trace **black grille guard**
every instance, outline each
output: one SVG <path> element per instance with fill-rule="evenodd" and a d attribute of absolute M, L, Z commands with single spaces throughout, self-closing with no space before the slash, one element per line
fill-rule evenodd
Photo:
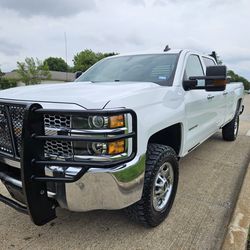
<path fill-rule="evenodd" d="M 29 214 L 33 222 L 37 225 L 43 225 L 52 220 L 56 217 L 55 209 L 57 205 L 57 201 L 47 196 L 47 182 L 57 182 L 68 183 L 75 182 L 81 178 L 91 167 L 98 168 L 107 168 L 125 163 L 134 159 L 137 152 L 137 120 L 136 113 L 132 110 L 123 108 L 111 110 L 79 110 L 45 109 L 39 104 L 35 103 L 24 103 L 7 101 L 0 100 L 0 105 L 25 105 L 22 133 L 22 147 L 20 161 L 21 168 L 20 170 L 21 174 L 22 192 L 26 206 L 21 205 L 15 201 L 0 194 L 0 201 L 14 208 L 20 212 Z M 63 135 L 53 136 L 45 135 L 44 124 L 44 114 L 79 116 L 78 117 L 84 116 L 99 115 L 107 116 L 111 115 L 130 114 L 132 118 L 132 132 L 125 134 L 120 134 L 105 138 L 95 137 L 95 133 L 91 132 L 89 137 L 71 136 L 61 136 Z M 48 160 L 44 158 L 44 144 L 46 140 L 75 141 L 111 142 L 121 139 L 126 139 L 132 137 L 132 153 L 127 157 L 121 160 L 117 160 L 113 162 L 97 161 L 96 162 L 87 160 L 79 161 L 66 161 Z M 76 176 L 68 177 L 49 177 L 45 175 L 45 166 L 59 166 L 65 169 L 69 167 L 78 167 L 80 170 Z M 13 168 L 9 166 L 3 161 L 0 165 L 0 178 L 4 183 L 8 183 L 8 179 L 10 178 L 9 173 Z M 13 150 L 16 150 L 13 136 L 12 138 Z M 0 156 L 3 160 L 7 156 L 1 153 Z M 10 127 L 10 131 L 13 135 L 13 127 Z"/>

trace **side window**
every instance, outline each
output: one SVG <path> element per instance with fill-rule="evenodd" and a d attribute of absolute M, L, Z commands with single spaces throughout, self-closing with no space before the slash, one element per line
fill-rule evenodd
<path fill-rule="evenodd" d="M 185 72 L 184 79 L 187 80 L 192 76 L 204 76 L 204 72 L 199 58 L 197 55 L 190 55 L 187 61 Z M 198 86 L 205 86 L 205 80 L 198 80 Z"/>
<path fill-rule="evenodd" d="M 216 65 L 214 61 L 212 59 L 205 57 L 203 57 L 203 60 L 206 67 L 211 66 L 215 66 Z"/>

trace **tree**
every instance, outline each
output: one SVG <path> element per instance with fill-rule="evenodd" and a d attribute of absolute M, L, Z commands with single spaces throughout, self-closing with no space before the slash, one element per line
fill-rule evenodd
<path fill-rule="evenodd" d="M 3 77 L 0 77 L 0 89 L 4 89 L 16 87 L 17 85 L 17 80 L 15 79 L 7 79 Z"/>
<path fill-rule="evenodd" d="M 6 88 L 16 87 L 17 85 L 17 80 L 15 79 L 8 79 L 4 78 L 4 74 L 5 75 L 1 70 L 0 68 L 0 89 L 8 89 Z"/>
<path fill-rule="evenodd" d="M 54 57 L 50 57 L 46 59 L 45 58 L 43 65 L 44 63 L 44 67 L 47 64 L 49 68 L 49 70 L 54 71 L 56 71 L 67 72 L 69 68 L 67 64 L 62 58 Z"/>
<path fill-rule="evenodd" d="M 0 68 L 0 79 L 3 75 L 4 77 L 4 74 L 1 70 Z"/>
<path fill-rule="evenodd" d="M 85 71 L 94 64 L 100 60 L 104 58 L 110 56 L 118 54 L 113 52 L 109 53 L 99 53 L 101 52 L 96 53 L 91 50 L 87 49 L 84 49 L 86 50 L 80 52 L 75 55 L 73 60 L 74 66 L 74 71 Z"/>
<path fill-rule="evenodd" d="M 231 79 L 232 82 L 242 82 L 244 86 L 244 87 L 246 90 L 250 89 L 250 82 L 246 79 L 244 77 L 240 76 L 237 74 L 232 70 L 228 70 L 227 74 Z M 209 55 L 215 58 L 217 58 L 217 61 L 218 65 L 222 65 L 223 63 L 223 61 L 221 60 L 219 55 L 214 51 Z"/>
<path fill-rule="evenodd" d="M 51 78 L 51 74 L 50 74 L 48 65 L 47 64 L 43 64 L 40 60 L 36 59 L 35 61 L 35 59 L 31 57 L 32 58 L 27 58 L 26 57 L 25 62 L 17 62 L 17 68 L 18 66 L 17 73 L 19 74 L 20 78 L 20 80 L 26 84 L 26 85 L 37 84 L 41 83 L 41 80 L 45 79 L 49 79 Z"/>
<path fill-rule="evenodd" d="M 247 90 L 249 90 L 250 88 L 250 84 L 248 80 L 241 76 L 240 76 L 233 71 L 234 70 L 229 70 L 228 72 L 228 76 L 232 77 L 231 78 L 231 81 L 234 82 L 242 82 L 244 84 L 244 88 Z"/>

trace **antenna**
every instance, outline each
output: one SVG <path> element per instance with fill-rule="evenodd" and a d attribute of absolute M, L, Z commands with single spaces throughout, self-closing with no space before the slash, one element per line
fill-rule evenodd
<path fill-rule="evenodd" d="M 164 50 L 164 52 L 168 52 L 167 51 L 171 50 L 169 46 L 170 45 L 167 45 Z"/>
<path fill-rule="evenodd" d="M 212 52 L 209 56 L 213 57 L 218 64 L 218 60 L 217 53 L 215 51 L 212 51 Z"/>
<path fill-rule="evenodd" d="M 66 32 L 64 32 L 65 47 L 65 58 L 67 66 L 66 73 L 66 80 L 68 83 L 68 56 L 67 43 L 67 39 Z"/>

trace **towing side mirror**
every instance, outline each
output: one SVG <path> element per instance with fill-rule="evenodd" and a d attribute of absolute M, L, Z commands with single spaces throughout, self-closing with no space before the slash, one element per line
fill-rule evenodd
<path fill-rule="evenodd" d="M 196 80 L 184 80 L 183 83 L 183 87 L 185 91 L 191 90 L 192 89 L 196 89 L 197 87 L 198 81 Z"/>
<path fill-rule="evenodd" d="M 208 66 L 206 70 L 206 76 L 197 76 L 189 77 L 189 80 L 185 80 L 183 83 L 183 86 L 185 90 L 198 89 L 204 89 L 207 91 L 224 91 L 226 87 L 227 81 L 228 83 L 227 74 L 227 70 L 226 66 Z M 197 86 L 198 82 L 198 80 L 205 80 L 205 86 Z"/>
<path fill-rule="evenodd" d="M 226 87 L 227 81 L 228 83 L 227 76 L 227 67 L 225 66 L 208 66 L 206 70 L 206 75 L 207 79 L 205 79 L 205 87 L 206 91 L 224 91 Z"/>
<path fill-rule="evenodd" d="M 78 72 L 75 72 L 75 79 L 79 78 L 82 74 L 84 72 L 80 71 L 76 71 Z"/>

